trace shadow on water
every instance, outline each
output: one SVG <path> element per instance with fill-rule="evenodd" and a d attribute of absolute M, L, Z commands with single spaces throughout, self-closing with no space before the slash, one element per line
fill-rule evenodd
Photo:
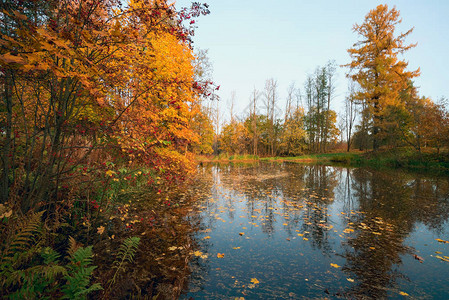
<path fill-rule="evenodd" d="M 387 172 L 316 165 L 279 164 L 261 163 L 256 165 L 206 165 L 201 167 L 197 182 L 191 189 L 191 197 L 197 197 L 198 212 L 192 214 L 191 221 L 200 228 L 195 237 L 201 251 L 191 266 L 193 270 L 189 286 L 183 297 L 218 299 L 231 297 L 258 298 L 339 297 L 344 298 L 400 298 L 407 295 L 420 298 L 449 298 L 449 243 L 444 242 L 449 233 L 449 182 L 447 178 L 428 177 L 407 174 L 395 171 Z"/>

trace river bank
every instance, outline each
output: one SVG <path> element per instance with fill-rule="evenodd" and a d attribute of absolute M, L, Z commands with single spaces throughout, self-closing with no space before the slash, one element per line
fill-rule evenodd
<path fill-rule="evenodd" d="M 449 151 L 437 153 L 435 151 L 419 152 L 409 149 L 402 148 L 396 149 L 383 150 L 375 152 L 371 151 L 367 152 L 358 151 L 346 152 L 326 153 L 312 154 L 290 157 L 274 156 L 276 157 L 260 157 L 253 155 L 233 155 L 229 156 L 225 155 L 213 156 L 198 156 L 196 160 L 200 163 L 214 162 L 215 163 L 248 163 L 262 161 L 282 162 L 324 164 L 333 164 L 350 166 L 355 167 L 370 167 L 378 169 L 390 168 L 397 169 L 402 169 L 411 171 L 428 172 L 445 174 L 449 174 Z"/>

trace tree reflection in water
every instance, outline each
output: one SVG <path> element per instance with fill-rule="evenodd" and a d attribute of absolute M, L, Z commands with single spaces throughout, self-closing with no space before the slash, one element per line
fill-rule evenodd
<path fill-rule="evenodd" d="M 325 297 L 329 295 L 359 298 L 385 298 L 399 295 L 404 287 L 419 293 L 414 296 L 425 297 L 432 293 L 423 286 L 417 287 L 409 275 L 416 276 L 411 270 L 411 264 L 418 264 L 424 271 L 437 265 L 430 261 L 420 265 L 418 261 L 414 260 L 416 241 L 406 242 L 412 236 L 416 239 L 415 231 L 422 226 L 434 234 L 444 234 L 448 232 L 449 204 L 449 186 L 447 178 L 427 177 L 407 174 L 395 171 L 383 172 L 364 169 L 353 169 L 316 165 L 281 164 L 261 163 L 256 165 L 212 165 L 201 167 L 197 185 L 192 188 L 192 197 L 197 197 L 200 212 L 191 217 L 201 229 L 197 239 L 202 252 L 210 254 L 207 260 L 197 259 L 199 269 L 193 272 L 197 279 L 196 284 L 191 283 L 189 297 L 225 297 L 234 296 L 287 298 L 304 296 L 309 297 Z M 259 278 L 267 278 L 264 285 L 251 288 L 239 281 L 250 273 Z M 225 259 L 214 258 L 215 252 L 223 252 L 235 245 L 244 245 L 241 252 L 225 252 Z M 335 269 L 328 266 L 337 261 L 343 267 Z M 240 231 L 246 231 L 245 236 L 237 236 Z M 428 237 L 418 236 L 427 241 L 433 241 Z M 251 266 L 250 271 L 241 268 Z"/>

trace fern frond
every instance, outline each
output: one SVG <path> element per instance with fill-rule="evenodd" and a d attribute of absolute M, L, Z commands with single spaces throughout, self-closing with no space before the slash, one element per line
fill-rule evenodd
<path fill-rule="evenodd" d="M 120 266 L 122 262 L 126 262 L 126 261 L 131 263 L 134 259 L 134 256 L 140 242 L 140 238 L 138 237 L 130 237 L 125 240 L 122 244 L 118 252 L 116 260 L 114 262 L 115 266 L 113 267 L 118 267 Z"/>
<path fill-rule="evenodd" d="M 115 260 L 113 263 L 114 264 L 113 268 L 117 269 L 112 278 L 109 282 L 109 288 L 115 283 L 116 279 L 120 272 L 124 271 L 127 262 L 132 263 L 140 241 L 140 237 L 129 237 L 124 241 L 120 247 Z"/>
<path fill-rule="evenodd" d="M 82 246 L 71 255 L 71 259 L 72 264 L 75 264 L 81 267 L 85 267 L 92 263 L 92 246 L 90 246 L 83 248 Z"/>
<path fill-rule="evenodd" d="M 72 256 L 82 245 L 76 242 L 74 238 L 70 236 L 69 239 L 69 248 L 67 252 L 70 255 L 68 256 Z"/>
<path fill-rule="evenodd" d="M 74 252 L 71 250 L 75 249 L 76 244 L 72 238 L 70 241 L 71 245 L 69 250 L 70 256 L 70 263 L 68 267 L 68 272 L 65 278 L 67 280 L 66 284 L 62 290 L 64 293 L 63 299 L 84 299 L 87 294 L 96 290 L 102 289 L 101 285 L 97 283 L 89 286 L 91 277 L 96 266 L 89 266 L 92 262 L 92 246 L 86 247 L 80 247 Z"/>
<path fill-rule="evenodd" d="M 35 235 L 40 232 L 40 228 L 42 223 L 41 219 L 43 212 L 33 213 L 27 216 L 23 222 L 17 226 L 20 229 L 11 237 L 10 241 L 6 241 L 6 246 L 2 254 L 2 262 L 6 259 L 11 259 L 16 253 L 25 252 L 30 249 L 33 244 L 36 244 Z"/>

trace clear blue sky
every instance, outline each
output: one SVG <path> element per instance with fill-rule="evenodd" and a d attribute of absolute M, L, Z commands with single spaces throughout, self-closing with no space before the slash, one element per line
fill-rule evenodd
<path fill-rule="evenodd" d="M 415 80 L 415 85 L 419 86 L 420 95 L 430 97 L 435 101 L 444 96 L 449 98 L 449 18 L 449 1 L 443 0 L 416 1 L 412 0 L 384 1 L 352 0 L 307 1 L 281 0 L 209 0 L 204 2 L 210 5 L 210 15 L 200 17 L 197 21 L 198 28 L 194 37 L 194 48 L 209 49 L 209 56 L 214 68 L 214 81 L 221 86 L 219 93 L 222 111 L 229 117 L 229 101 L 232 90 L 236 92 L 236 112 L 240 115 L 244 114 L 249 101 L 250 94 L 254 87 L 259 90 L 263 89 L 266 79 L 271 78 L 277 79 L 279 87 L 279 108 L 284 109 L 287 87 L 293 82 L 302 89 L 307 74 L 313 72 L 317 66 L 322 66 L 329 60 L 335 60 L 338 65 L 347 64 L 350 60 L 346 50 L 351 47 L 358 37 L 352 30 L 353 25 L 362 23 L 366 14 L 379 4 L 386 4 L 390 7 L 395 6 L 400 12 L 402 22 L 395 32 L 404 32 L 414 26 L 414 32 L 408 36 L 406 43 L 418 43 L 417 47 L 408 51 L 404 57 L 409 63 L 409 70 L 421 67 L 421 76 Z M 346 68 L 337 68 L 337 94 L 332 108 L 339 112 L 347 90 Z M 191 1 L 176 1 L 177 8 L 190 6 Z"/>

